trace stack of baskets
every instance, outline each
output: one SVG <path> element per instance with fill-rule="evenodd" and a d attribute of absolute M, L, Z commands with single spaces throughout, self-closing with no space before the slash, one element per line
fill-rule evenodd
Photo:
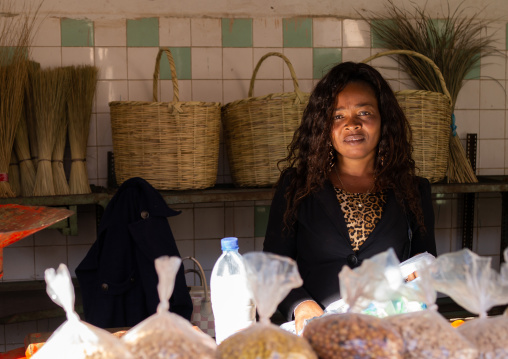
<path fill-rule="evenodd" d="M 432 66 L 439 78 L 444 93 L 421 90 L 404 90 L 395 92 L 396 97 L 410 124 L 412 132 L 413 159 L 416 165 L 418 175 L 426 178 L 432 183 L 439 182 L 445 178 L 448 164 L 450 131 L 451 131 L 452 101 L 442 74 L 436 64 L 429 58 L 419 53 L 408 50 L 393 50 L 378 53 L 362 61 L 365 63 L 382 56 L 393 55 L 407 55 L 417 57 L 426 61 Z"/>
<path fill-rule="evenodd" d="M 233 181 L 236 186 L 243 187 L 262 187 L 271 186 L 278 180 L 280 173 L 277 163 L 288 155 L 287 149 L 300 122 L 305 108 L 309 99 L 309 94 L 301 91 L 292 65 L 288 58 L 279 52 L 270 52 L 263 56 L 258 62 L 254 70 L 249 87 L 248 98 L 232 102 L 225 105 L 222 110 L 225 142 Z M 274 93 L 259 97 L 252 97 L 254 85 L 257 73 L 264 60 L 272 56 L 281 57 L 288 67 L 293 81 L 294 92 L 282 93 Z"/>
<path fill-rule="evenodd" d="M 110 108 L 116 178 L 119 185 L 131 177 L 142 177 L 157 189 L 170 190 L 200 189 L 214 186 L 217 178 L 221 111 L 221 104 L 214 102 L 180 102 L 175 64 L 171 52 L 168 48 L 161 48 L 157 55 L 153 80 L 153 102 L 123 101 L 114 101 L 109 103 Z M 163 52 L 167 55 L 170 67 L 173 87 L 173 102 L 158 102 L 157 95 L 160 62 Z"/>

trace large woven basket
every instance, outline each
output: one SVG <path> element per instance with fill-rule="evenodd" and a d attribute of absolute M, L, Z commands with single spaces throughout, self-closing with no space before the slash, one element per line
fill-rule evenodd
<path fill-rule="evenodd" d="M 116 177 L 119 184 L 132 177 L 142 177 L 157 189 L 170 190 L 200 189 L 214 186 L 216 182 L 218 163 L 221 103 L 209 102 L 180 102 L 175 65 L 171 52 L 166 48 L 161 48 L 157 55 L 153 80 L 153 102 L 123 101 L 114 101 L 109 103 L 110 107 Z M 173 88 L 173 102 L 158 102 L 157 95 L 160 62 L 162 53 L 166 53 L 170 66 Z"/>
<path fill-rule="evenodd" d="M 273 185 L 278 179 L 280 172 L 277 166 L 278 161 L 287 156 L 287 149 L 300 122 L 310 95 L 300 90 L 294 69 L 288 58 L 279 52 L 271 52 L 266 54 L 259 60 L 251 78 L 248 98 L 226 104 L 222 109 L 225 142 L 233 181 L 236 186 L 243 187 L 264 187 Z M 274 93 L 259 97 L 252 97 L 257 72 L 265 59 L 272 56 L 282 57 L 288 67 L 293 81 L 294 92 L 280 93 Z"/>
<path fill-rule="evenodd" d="M 365 63 L 382 56 L 393 55 L 407 55 L 419 58 L 429 63 L 435 71 L 439 78 L 443 93 L 423 90 L 409 90 L 395 91 L 396 97 L 410 124 L 412 132 L 413 159 L 416 165 L 418 175 L 426 178 L 432 183 L 441 181 L 445 178 L 448 164 L 452 109 L 452 101 L 442 74 L 440 70 L 432 60 L 424 55 L 410 50 L 392 50 L 378 53 L 362 61 Z"/>

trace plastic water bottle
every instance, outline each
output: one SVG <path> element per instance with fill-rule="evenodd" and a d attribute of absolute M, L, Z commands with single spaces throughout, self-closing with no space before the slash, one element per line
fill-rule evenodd
<path fill-rule="evenodd" d="M 212 271 L 210 283 L 212 307 L 215 320 L 215 333 L 217 345 L 219 344 L 229 336 L 255 323 L 255 308 L 250 291 L 248 287 L 244 263 L 242 258 L 238 251 L 238 239 L 235 237 L 226 237 L 221 240 L 221 247 L 223 252 L 215 264 Z"/>

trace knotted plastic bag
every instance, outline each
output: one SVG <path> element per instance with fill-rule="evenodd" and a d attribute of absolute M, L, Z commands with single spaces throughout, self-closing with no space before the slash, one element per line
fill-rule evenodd
<path fill-rule="evenodd" d="M 449 296 L 458 304 L 470 312 L 480 316 L 467 321 L 456 329 L 478 349 L 478 358 L 499 359 L 508 357 L 508 317 L 504 316 L 488 317 L 487 313 L 492 307 L 508 303 L 508 284 L 497 271 L 491 269 L 491 257 L 481 257 L 466 248 L 456 252 L 441 255 L 429 268 L 433 285 L 436 290 Z"/>
<path fill-rule="evenodd" d="M 306 340 L 282 329 L 270 323 L 270 318 L 275 312 L 280 301 L 285 298 L 291 289 L 301 286 L 303 282 L 298 272 L 296 264 L 291 258 L 263 252 L 251 252 L 243 255 L 246 268 L 248 282 L 251 289 L 259 316 L 259 322 L 225 339 L 218 347 L 218 358 L 225 359 L 266 359 L 270 358 L 317 359 L 316 355 Z"/>
<path fill-rule="evenodd" d="M 375 316 L 362 313 L 372 302 L 387 303 L 393 298 L 400 295 L 399 293 L 404 282 L 395 253 L 391 249 L 364 261 L 361 266 L 353 270 L 345 265 L 339 274 L 339 282 L 341 294 L 347 309 L 346 313 L 327 314 L 309 322 L 305 328 L 303 334 L 321 359 L 343 358 L 360 359 L 366 358 L 387 359 L 403 359 L 404 346 L 402 338 L 390 324 Z"/>
<path fill-rule="evenodd" d="M 59 327 L 55 331 L 46 342 L 31 358 L 35 359 L 133 359 L 126 347 L 117 337 L 105 330 L 94 326 L 80 320 L 79 316 L 74 309 L 75 294 L 68 268 L 63 264 L 60 265 L 56 271 L 52 268 L 46 269 L 45 274 L 45 280 L 47 284 L 47 292 L 51 299 L 65 310 L 67 320 Z"/>
<path fill-rule="evenodd" d="M 183 359 L 199 358 L 206 359 L 215 359 L 216 351 L 215 341 L 209 336 L 193 328 L 190 322 L 177 314 L 169 312 L 169 300 L 173 292 L 176 273 L 180 267 L 182 260 L 178 257 L 163 256 L 155 260 L 155 267 L 158 274 L 159 282 L 157 287 L 160 300 L 156 313 L 147 318 L 129 330 L 121 339 L 126 345 L 135 359 L 147 359 L 160 358 Z"/>

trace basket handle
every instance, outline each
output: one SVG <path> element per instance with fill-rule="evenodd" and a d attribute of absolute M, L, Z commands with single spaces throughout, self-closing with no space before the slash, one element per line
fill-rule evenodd
<path fill-rule="evenodd" d="M 155 68 L 153 76 L 153 101 L 158 103 L 158 82 L 160 70 L 160 62 L 162 53 L 166 53 L 169 62 L 170 68 L 173 87 L 173 102 L 179 102 L 179 96 L 178 81 L 176 73 L 176 69 L 173 57 L 171 52 L 169 48 L 164 47 L 160 48 L 156 58 Z"/>
<path fill-rule="evenodd" d="M 277 52 L 269 52 L 260 58 L 255 68 L 251 79 L 249 88 L 248 97 L 252 97 L 253 93 L 254 85 L 257 73 L 263 61 L 267 58 L 272 56 L 276 56 L 282 58 L 288 66 L 293 82 L 294 88 L 294 92 L 295 92 L 300 103 L 304 103 L 304 93 L 300 90 L 296 74 L 292 65 L 290 61 L 286 56 L 281 53 Z"/>
<path fill-rule="evenodd" d="M 421 59 L 427 62 L 434 70 L 438 76 L 441 86 L 445 96 L 447 96 L 451 103 L 451 97 L 446 85 L 443 75 L 439 68 L 433 60 L 424 55 L 414 51 L 410 50 L 390 50 L 388 51 L 380 52 L 373 55 L 362 61 L 364 63 L 371 61 L 382 56 L 387 56 L 396 54 L 413 56 Z"/>
<path fill-rule="evenodd" d="M 182 258 L 182 261 L 186 260 L 190 260 L 194 262 L 197 266 L 199 270 L 197 273 L 199 275 L 201 282 L 202 286 L 204 287 L 204 291 L 205 301 L 210 301 L 208 287 L 206 280 L 206 277 L 203 269 L 199 262 L 198 263 L 197 259 L 191 256 L 187 256 Z M 194 270 L 189 270 L 192 272 L 197 272 Z"/>

